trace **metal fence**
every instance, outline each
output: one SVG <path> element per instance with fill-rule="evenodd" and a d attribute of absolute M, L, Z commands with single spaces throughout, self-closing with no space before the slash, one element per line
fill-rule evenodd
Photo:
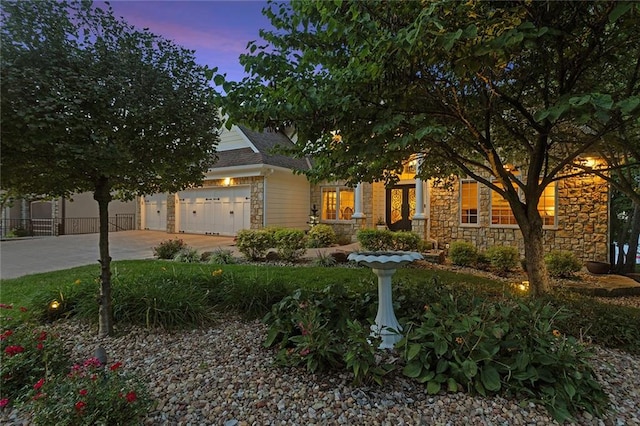
<path fill-rule="evenodd" d="M 99 218 L 95 217 L 88 218 L 40 219 L 2 219 L 0 222 L 0 237 L 47 236 L 99 233 Z M 115 232 L 135 229 L 135 214 L 118 214 L 109 218 L 109 232 Z"/>

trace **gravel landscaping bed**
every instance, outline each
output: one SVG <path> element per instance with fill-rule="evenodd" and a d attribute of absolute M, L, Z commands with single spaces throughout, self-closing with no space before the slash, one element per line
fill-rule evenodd
<path fill-rule="evenodd" d="M 320 425 L 549 425 L 557 424 L 540 405 L 499 397 L 486 398 L 470 396 L 462 393 L 428 396 L 424 387 L 397 374 L 382 386 L 353 387 L 348 373 L 310 374 L 300 369 L 282 368 L 273 365 L 273 351 L 262 348 L 267 329 L 259 321 L 247 322 L 234 317 L 222 316 L 215 325 L 207 328 L 171 333 L 134 327 L 120 330 L 115 337 L 99 339 L 94 328 L 74 320 L 57 323 L 53 327 L 61 336 L 72 353 L 73 362 L 80 362 L 92 356 L 97 346 L 102 345 L 107 351 L 109 362 L 123 362 L 125 371 L 136 373 L 145 378 L 157 404 L 144 423 L 152 425 Z M 640 356 L 594 347 L 593 365 L 600 382 L 611 399 L 611 412 L 602 420 L 583 414 L 576 420 L 579 425 L 640 425 Z M 28 424 L 28 413 L 6 410 L 0 413 L 0 424 Z"/>

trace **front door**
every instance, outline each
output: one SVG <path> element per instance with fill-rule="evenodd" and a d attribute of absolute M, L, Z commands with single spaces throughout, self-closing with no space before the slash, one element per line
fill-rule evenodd
<path fill-rule="evenodd" d="M 415 214 L 416 203 L 415 192 L 415 185 L 397 185 L 386 190 L 386 221 L 389 229 L 393 231 L 398 231 L 402 230 L 407 231 L 412 231 L 412 218 Z"/>

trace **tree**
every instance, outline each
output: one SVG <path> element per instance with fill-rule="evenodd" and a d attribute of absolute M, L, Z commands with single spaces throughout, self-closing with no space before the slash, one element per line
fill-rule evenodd
<path fill-rule="evenodd" d="M 173 192 L 203 180 L 203 173 L 214 161 L 220 123 L 215 101 L 215 92 L 208 84 L 209 70 L 196 64 L 193 53 L 145 30 L 140 31 L 115 17 L 110 7 L 104 10 L 93 6 L 91 2 L 40 1 L 36 2 L 2 2 L 2 71 L 1 104 L 2 188 L 22 194 L 36 194 L 57 197 L 91 190 L 99 207 L 100 233 L 100 312 L 99 335 L 109 335 L 113 330 L 110 261 L 108 238 L 108 204 L 114 198 L 127 200 L 139 195 L 161 192 Z"/>
<path fill-rule="evenodd" d="M 304 144 L 297 145 L 293 154 L 314 156 L 314 168 L 306 174 L 313 180 L 345 179 L 350 183 L 393 180 L 410 154 L 422 154 L 424 160 L 418 177 L 442 179 L 452 175 L 467 175 L 488 186 L 509 202 L 523 236 L 529 279 L 535 296 L 550 290 L 543 257 L 542 222 L 537 206 L 545 187 L 560 179 L 592 171 L 582 168 L 581 157 L 595 152 L 606 136 L 628 121 L 637 120 L 639 109 L 637 66 L 640 59 L 639 4 L 628 2 L 435 1 L 431 2 L 366 2 L 337 0 L 329 2 L 297 1 L 264 9 L 276 30 L 260 32 L 266 44 L 253 43 L 241 60 L 250 75 L 238 83 L 225 81 L 225 110 L 233 119 L 258 126 L 295 125 Z M 604 85 L 603 73 L 619 65 L 620 85 Z M 588 124 L 597 119 L 604 125 L 595 132 Z M 521 174 L 513 173 L 510 164 L 517 164 Z M 341 138 L 332 138 L 331 132 L 339 131 Z"/>

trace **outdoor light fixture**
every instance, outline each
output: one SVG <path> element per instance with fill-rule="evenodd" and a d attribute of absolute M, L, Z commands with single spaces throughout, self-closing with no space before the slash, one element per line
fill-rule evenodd
<path fill-rule="evenodd" d="M 223 181 L 224 186 L 230 186 L 231 180 L 231 178 L 227 177 L 225 178 L 224 179 L 224 183 Z"/>
<path fill-rule="evenodd" d="M 48 306 L 49 310 L 54 311 L 58 310 L 60 307 L 60 302 L 56 300 L 54 300 L 50 302 Z"/>
<path fill-rule="evenodd" d="M 527 292 L 529 289 L 529 281 L 522 281 L 522 283 L 521 284 L 517 284 L 516 286 L 518 289 L 519 290 L 523 292 Z"/>

